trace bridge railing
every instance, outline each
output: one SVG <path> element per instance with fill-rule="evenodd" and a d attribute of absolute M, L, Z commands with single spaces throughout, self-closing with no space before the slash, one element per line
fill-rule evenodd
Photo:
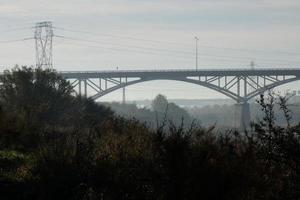
<path fill-rule="evenodd" d="M 220 69 L 203 69 L 199 70 L 187 69 L 175 69 L 157 70 L 97 70 L 79 71 L 57 71 L 60 73 L 130 73 L 149 72 L 198 72 L 221 71 L 296 71 L 294 70 L 300 71 L 300 68 L 273 68 L 269 67 L 271 68 L 247 69 L 238 68 Z"/>
<path fill-rule="evenodd" d="M 84 74 L 93 73 L 130 73 L 157 72 L 200 72 L 219 71 L 250 71 L 248 72 L 253 71 L 300 71 L 300 67 L 298 68 L 274 68 L 268 67 L 270 68 L 258 68 L 252 69 L 248 68 L 248 69 L 239 68 L 235 68 L 211 69 L 202 69 L 198 70 L 190 69 L 176 69 L 156 70 L 99 70 L 73 71 L 57 71 L 57 72 L 62 74 L 67 73 L 86 73 Z M 4 72 L 0 72 L 0 76 L 4 74 Z"/>

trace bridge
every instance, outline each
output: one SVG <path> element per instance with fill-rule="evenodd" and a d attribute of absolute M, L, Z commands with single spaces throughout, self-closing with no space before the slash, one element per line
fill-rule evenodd
<path fill-rule="evenodd" d="M 60 72 L 61 76 L 70 81 L 76 93 L 82 96 L 88 97 L 95 100 L 116 90 L 123 89 L 123 102 L 125 99 L 125 87 L 147 81 L 162 80 L 180 81 L 206 87 L 222 94 L 236 101 L 236 105 L 240 108 L 241 117 L 240 122 L 242 128 L 250 121 L 250 114 L 248 101 L 252 98 L 272 88 L 300 79 L 300 69 L 294 68 L 270 69 L 247 69 L 233 69 L 193 70 L 138 70 L 124 71 L 120 70 L 110 71 L 64 71 Z M 36 66 L 43 68 L 53 68 L 52 61 L 52 45 L 53 37 L 63 38 L 69 40 L 85 41 L 92 42 L 87 40 L 83 39 L 54 34 L 53 29 L 60 30 L 67 30 L 63 28 L 59 28 L 52 26 L 52 22 L 48 21 L 36 23 L 35 29 L 33 37 L 3 42 L 15 42 L 35 39 L 36 61 Z M 196 69 L 198 69 L 198 38 L 196 38 Z M 151 48 L 149 53 L 158 50 L 159 52 L 164 51 L 170 52 L 170 50 L 156 49 Z M 138 47 L 134 46 L 135 50 L 137 47 L 145 52 L 146 47 Z M 94 42 L 102 44 L 98 40 Z M 142 39 L 136 39 L 141 41 Z M 175 53 L 181 53 L 177 51 Z"/>
<path fill-rule="evenodd" d="M 180 81 L 206 87 L 222 94 L 236 101 L 240 111 L 241 116 L 240 121 L 240 127 L 245 127 L 250 121 L 250 113 L 248 101 L 252 98 L 268 90 L 281 85 L 295 81 L 300 79 L 300 69 L 295 68 L 283 69 L 270 69 L 224 69 L 202 70 L 133 70 L 125 71 L 121 70 L 107 71 L 64 71 L 60 72 L 61 76 L 70 81 L 77 94 L 85 96 L 95 100 L 103 96 L 119 89 L 123 89 L 123 97 L 124 99 L 125 87 L 147 81 L 162 80 Z"/>

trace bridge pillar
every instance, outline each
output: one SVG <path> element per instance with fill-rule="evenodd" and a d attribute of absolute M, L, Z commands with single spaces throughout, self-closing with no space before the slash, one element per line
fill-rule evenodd
<path fill-rule="evenodd" d="M 82 83 L 81 79 L 77 80 L 79 81 L 79 86 L 78 84 L 79 90 L 79 96 L 81 96 L 82 92 L 81 93 L 82 86 L 81 81 Z"/>
<path fill-rule="evenodd" d="M 123 94 L 122 99 L 122 103 L 125 104 L 126 102 L 125 91 L 125 87 L 123 87 L 122 90 L 123 90 L 122 93 Z"/>
<path fill-rule="evenodd" d="M 87 98 L 87 79 L 84 79 L 84 97 Z"/>
<path fill-rule="evenodd" d="M 235 105 L 236 109 L 235 122 L 235 127 L 242 130 L 247 130 L 250 126 L 251 119 L 250 114 L 250 107 L 248 102 L 246 101 L 242 102 L 240 102 L 236 104 Z"/>

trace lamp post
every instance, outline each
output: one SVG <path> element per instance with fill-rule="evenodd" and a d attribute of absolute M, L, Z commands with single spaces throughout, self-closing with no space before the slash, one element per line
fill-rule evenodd
<path fill-rule="evenodd" d="M 198 42 L 199 38 L 196 36 L 195 35 L 196 47 L 196 71 L 198 71 Z"/>

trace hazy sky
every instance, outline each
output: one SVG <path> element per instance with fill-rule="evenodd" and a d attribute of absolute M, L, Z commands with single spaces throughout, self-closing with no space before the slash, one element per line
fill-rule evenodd
<path fill-rule="evenodd" d="M 294 0 L 154 0 L 150 1 L 140 0 L 47 0 L 0 0 L 0 70 L 10 68 L 16 64 L 31 65 L 35 63 L 34 40 L 6 43 L 11 40 L 33 37 L 34 23 L 45 20 L 52 21 L 55 35 L 67 37 L 66 39 L 54 38 L 53 51 L 54 67 L 58 70 L 88 70 L 125 69 L 188 69 L 195 68 L 195 36 L 199 36 L 199 68 L 226 68 L 239 67 L 248 68 L 251 60 L 255 61 L 258 67 L 300 67 L 300 0 Z M 151 98 L 158 93 L 164 93 L 170 97 L 190 98 L 224 97 L 214 92 L 198 86 L 167 81 L 148 83 L 129 87 L 127 96 L 131 99 L 140 98 Z M 119 100 L 121 95 L 117 92 L 105 98 Z"/>

